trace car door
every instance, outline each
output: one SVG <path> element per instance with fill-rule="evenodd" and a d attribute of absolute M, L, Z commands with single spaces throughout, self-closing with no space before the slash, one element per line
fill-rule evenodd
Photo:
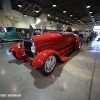
<path fill-rule="evenodd" d="M 72 45 L 73 40 L 72 33 L 70 32 L 65 32 L 67 33 L 63 34 L 63 48 L 65 48 L 71 45 Z"/>

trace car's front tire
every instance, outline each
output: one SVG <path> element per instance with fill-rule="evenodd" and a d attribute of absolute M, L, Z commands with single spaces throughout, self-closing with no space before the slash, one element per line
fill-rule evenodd
<path fill-rule="evenodd" d="M 44 65 L 39 69 L 40 73 L 44 75 L 45 76 L 46 76 L 52 73 L 52 72 L 55 68 L 56 64 L 56 58 L 53 54 L 52 56 L 49 56 L 46 61 Z"/>
<path fill-rule="evenodd" d="M 19 60 L 17 56 L 16 57 L 16 52 L 14 50 L 12 53 L 15 58 Z"/>

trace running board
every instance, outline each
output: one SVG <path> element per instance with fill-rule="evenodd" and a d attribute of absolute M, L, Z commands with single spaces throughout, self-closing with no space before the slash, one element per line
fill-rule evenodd
<path fill-rule="evenodd" d="M 77 51 L 78 50 L 74 50 L 70 51 L 68 54 L 64 55 L 69 58 L 71 58 Z"/>

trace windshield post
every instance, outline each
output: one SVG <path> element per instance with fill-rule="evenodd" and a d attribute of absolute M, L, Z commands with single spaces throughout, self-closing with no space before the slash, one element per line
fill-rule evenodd
<path fill-rule="evenodd" d="M 43 30 L 42 26 L 41 29 L 40 33 L 42 36 Z"/>
<path fill-rule="evenodd" d="M 65 26 L 63 24 L 61 28 L 63 34 L 64 34 L 64 30 Z"/>

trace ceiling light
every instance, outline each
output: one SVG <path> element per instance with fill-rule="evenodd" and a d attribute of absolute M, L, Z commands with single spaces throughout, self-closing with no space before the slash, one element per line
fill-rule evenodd
<path fill-rule="evenodd" d="M 76 16 L 75 19 L 77 19 Z"/>
<path fill-rule="evenodd" d="M 91 11 L 90 9 L 89 13 L 93 13 L 92 9 Z"/>
<path fill-rule="evenodd" d="M 66 11 L 63 11 L 63 13 L 66 13 Z"/>
<path fill-rule="evenodd" d="M 37 11 L 36 9 L 36 13 L 39 13 L 38 9 Z"/>
<path fill-rule="evenodd" d="M 70 14 L 70 17 L 74 16 L 72 15 L 74 14 Z"/>
<path fill-rule="evenodd" d="M 53 2 L 52 6 L 55 7 L 56 7 L 56 0 L 53 0 Z"/>
<path fill-rule="evenodd" d="M 55 7 L 57 6 L 53 4 L 52 6 Z"/>
<path fill-rule="evenodd" d="M 53 22 L 52 20 L 51 22 Z"/>
<path fill-rule="evenodd" d="M 39 13 L 39 8 L 40 7 L 36 6 L 35 11 L 37 13 Z"/>
<path fill-rule="evenodd" d="M 27 14 L 23 14 L 24 17 L 27 17 Z"/>
<path fill-rule="evenodd" d="M 56 18 L 57 19 L 58 19 L 57 15 Z"/>
<path fill-rule="evenodd" d="M 89 11 L 89 13 L 94 13 L 91 11 Z"/>
<path fill-rule="evenodd" d="M 20 7 L 22 7 L 22 2 L 20 1 L 18 1 L 18 7 L 22 8 Z"/>
<path fill-rule="evenodd" d="M 92 12 L 91 17 L 94 17 L 94 14 Z"/>
<path fill-rule="evenodd" d="M 70 14 L 70 18 L 71 17 L 74 15 Z"/>
<path fill-rule="evenodd" d="M 80 23 L 83 23 L 81 20 Z"/>
<path fill-rule="evenodd" d="M 50 16 L 50 14 L 46 15 L 49 16 Z"/>
<path fill-rule="evenodd" d="M 24 15 L 24 17 L 27 17 L 27 15 Z"/>
<path fill-rule="evenodd" d="M 90 8 L 91 7 L 89 2 L 87 2 L 87 4 L 86 8 Z"/>
<path fill-rule="evenodd" d="M 80 21 L 79 19 L 78 21 Z"/>
<path fill-rule="evenodd" d="M 66 21 L 67 23 L 69 22 L 67 21 Z"/>
<path fill-rule="evenodd" d="M 86 7 L 86 8 L 90 8 L 92 6 L 89 5 L 87 6 Z"/>

